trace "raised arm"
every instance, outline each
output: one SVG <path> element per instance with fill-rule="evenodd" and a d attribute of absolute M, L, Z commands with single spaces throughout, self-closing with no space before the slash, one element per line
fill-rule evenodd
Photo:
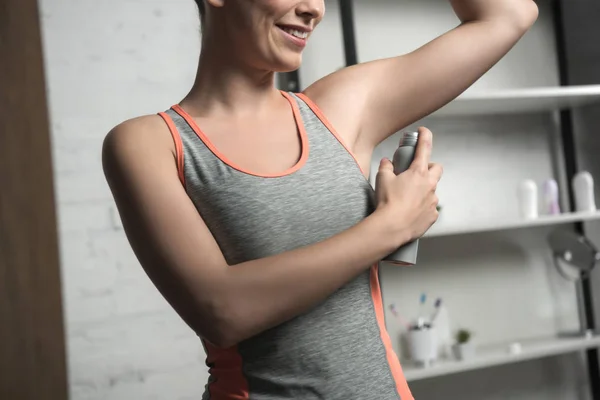
<path fill-rule="evenodd" d="M 174 147 L 168 131 L 159 117 L 149 116 L 123 124 L 111 131 L 105 140 L 103 150 L 104 171 L 116 202 L 129 241 L 141 264 L 158 289 L 193 330 L 214 345 L 226 348 L 304 312 L 322 301 L 337 289 L 402 244 L 423 234 L 437 218 L 434 188 L 441 173 L 439 168 L 428 169 L 431 140 L 423 140 L 418 163 L 406 174 L 396 177 L 389 161 L 383 163 L 379 177 L 377 211 L 355 226 L 320 243 L 269 257 L 231 266 L 227 264 L 214 238 L 179 182 L 174 155 Z M 401 228 L 393 221 L 406 221 Z"/>
<path fill-rule="evenodd" d="M 438 109 L 458 96 L 483 75 L 508 52 L 534 23 L 538 15 L 537 4 L 532 0 L 449 0 L 461 23 L 459 26 L 412 52 L 401 56 L 373 61 L 343 69 L 317 81 L 304 92 L 316 102 L 358 154 L 371 149 L 387 137 Z"/>

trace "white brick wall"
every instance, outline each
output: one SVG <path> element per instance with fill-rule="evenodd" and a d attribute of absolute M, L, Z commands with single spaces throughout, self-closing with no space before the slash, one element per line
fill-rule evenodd
<path fill-rule="evenodd" d="M 41 4 L 57 192 L 69 367 L 71 399 L 76 400 L 135 400 L 140 399 L 179 400 L 200 398 L 208 375 L 201 343 L 191 330 L 185 326 L 152 285 L 137 262 L 115 217 L 114 204 L 101 170 L 100 154 L 102 139 L 109 129 L 125 119 L 144 114 L 161 111 L 177 101 L 186 93 L 193 79 L 199 48 L 198 23 L 193 1 L 69 0 L 42 0 Z"/>

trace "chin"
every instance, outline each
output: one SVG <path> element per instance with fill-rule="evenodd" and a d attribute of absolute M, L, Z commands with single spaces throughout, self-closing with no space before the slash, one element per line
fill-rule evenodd
<path fill-rule="evenodd" d="M 301 67 L 302 61 L 302 54 L 295 54 L 297 55 L 278 58 L 273 64 L 270 68 L 275 72 L 282 73 L 291 72 L 297 70 Z"/>

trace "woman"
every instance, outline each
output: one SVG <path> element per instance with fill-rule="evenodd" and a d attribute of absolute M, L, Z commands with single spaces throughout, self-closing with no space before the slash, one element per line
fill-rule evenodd
<path fill-rule="evenodd" d="M 145 271 L 171 305 L 204 342 L 211 376 L 203 399 L 413 399 L 385 328 L 376 263 L 401 245 L 421 236 L 437 220 L 435 188 L 442 174 L 440 165 L 430 163 L 432 134 L 423 127 L 415 161 L 408 171 L 395 177 L 390 160 L 381 160 L 374 194 L 367 180 L 373 150 L 382 140 L 446 104 L 475 82 L 519 40 L 537 18 L 537 7 L 532 0 L 449 0 L 462 24 L 410 54 L 345 68 L 316 82 L 300 94 L 282 93 L 274 87 L 274 73 L 298 69 L 306 42 L 325 14 L 324 0 L 199 0 L 204 35 L 196 80 L 187 97 L 167 112 L 126 121 L 112 130 L 106 137 L 103 152 L 104 168 L 130 242 Z"/>

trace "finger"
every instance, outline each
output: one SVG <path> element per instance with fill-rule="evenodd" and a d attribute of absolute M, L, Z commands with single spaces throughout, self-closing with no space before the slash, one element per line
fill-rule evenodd
<path fill-rule="evenodd" d="M 388 170 L 392 172 L 394 171 L 393 163 L 387 158 L 383 158 L 380 162 L 379 171 L 384 171 Z"/>
<path fill-rule="evenodd" d="M 375 186 L 376 188 L 380 187 L 381 182 L 386 178 L 386 175 L 392 174 L 393 176 L 394 172 L 394 168 L 392 163 L 389 159 L 385 158 L 381 160 L 378 172 L 376 176 Z"/>
<path fill-rule="evenodd" d="M 430 166 L 429 171 L 431 175 L 435 180 L 439 182 L 440 181 L 443 174 L 443 167 L 439 164 L 435 163 L 431 163 Z"/>
<path fill-rule="evenodd" d="M 430 162 L 432 147 L 432 132 L 428 129 L 424 127 L 420 127 L 418 131 L 419 135 L 415 152 L 415 155 L 413 163 L 414 167 L 423 170 L 427 170 Z"/>

